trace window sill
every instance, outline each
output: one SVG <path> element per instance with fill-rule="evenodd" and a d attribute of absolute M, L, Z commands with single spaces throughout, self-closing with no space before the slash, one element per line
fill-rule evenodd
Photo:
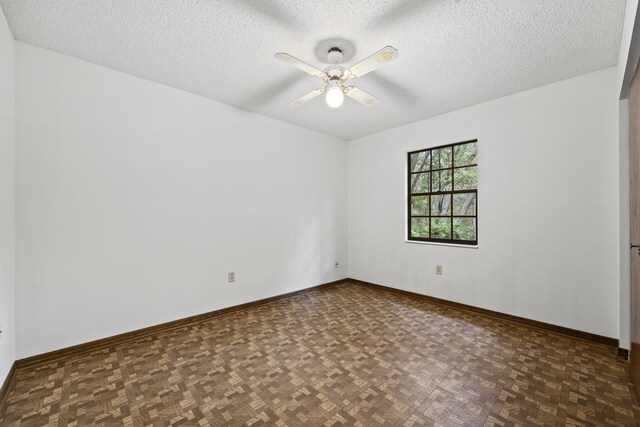
<path fill-rule="evenodd" d="M 428 245 L 456 247 L 473 249 L 477 249 L 480 247 L 477 245 L 468 245 L 460 244 L 448 243 L 428 242 L 424 241 L 406 240 L 405 238 L 405 243 Z"/>

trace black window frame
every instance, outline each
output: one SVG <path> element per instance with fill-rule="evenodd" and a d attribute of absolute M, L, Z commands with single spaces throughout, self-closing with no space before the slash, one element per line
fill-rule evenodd
<path fill-rule="evenodd" d="M 455 169 L 470 167 L 478 167 L 477 156 L 475 163 L 458 166 L 455 165 L 455 147 L 461 145 L 475 143 L 478 150 L 478 139 L 464 141 L 431 147 L 424 149 L 412 151 L 407 153 L 407 188 L 406 192 L 407 198 L 406 202 L 407 212 L 407 240 L 410 241 L 436 243 L 451 244 L 467 246 L 478 246 L 478 237 L 479 233 L 478 220 L 478 184 L 475 189 L 455 190 Z M 476 235 L 474 241 L 453 239 L 454 228 L 453 223 L 454 218 L 474 218 Z M 453 198 L 455 194 L 467 194 L 470 193 L 475 193 L 475 215 L 454 215 Z M 431 195 L 451 195 L 452 200 L 449 215 L 443 216 L 431 216 Z M 451 239 L 435 238 L 431 237 L 431 218 L 439 218 L 450 218 L 451 224 Z M 451 191 L 432 191 L 432 172 L 447 171 L 451 172 Z M 433 169 L 434 158 L 433 151 L 451 147 L 451 166 L 438 169 Z M 420 193 L 411 193 L 412 176 L 421 173 L 429 172 L 429 191 Z M 412 218 L 429 218 L 429 238 L 411 236 L 412 231 Z M 411 196 L 429 196 L 429 200 L 428 215 L 412 215 Z M 430 166 L 428 170 L 412 171 L 411 156 L 417 153 L 428 152 L 431 151 L 430 158 Z"/>

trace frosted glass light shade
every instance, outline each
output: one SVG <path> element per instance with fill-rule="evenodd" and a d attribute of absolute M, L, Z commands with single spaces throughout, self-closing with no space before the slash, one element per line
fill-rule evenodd
<path fill-rule="evenodd" d="M 340 107 L 343 103 L 344 99 L 344 94 L 340 86 L 331 86 L 327 91 L 325 99 L 328 106 L 332 108 L 336 108 Z"/>

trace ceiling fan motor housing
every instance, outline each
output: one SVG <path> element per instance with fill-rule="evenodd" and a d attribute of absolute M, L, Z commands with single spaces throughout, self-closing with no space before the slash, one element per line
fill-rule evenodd
<path fill-rule="evenodd" d="M 328 82 L 329 86 L 341 86 L 341 79 L 340 77 L 334 76 L 335 77 L 331 77 Z"/>

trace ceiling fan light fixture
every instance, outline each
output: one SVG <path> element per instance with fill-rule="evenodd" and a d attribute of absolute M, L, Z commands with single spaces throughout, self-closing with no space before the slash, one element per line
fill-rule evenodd
<path fill-rule="evenodd" d="M 398 51 L 391 46 L 387 46 L 348 69 L 339 64 L 345 59 L 342 50 L 337 47 L 329 47 L 327 54 L 327 60 L 331 64 L 322 71 L 286 53 L 277 53 L 275 57 L 315 77 L 321 78 L 325 85 L 320 88 L 315 89 L 290 103 L 293 106 L 300 106 L 323 93 L 325 94 L 325 102 L 331 108 L 338 108 L 343 104 L 345 95 L 365 106 L 371 106 L 377 103 L 377 98 L 353 86 L 346 87 L 344 86 L 349 80 L 358 78 L 378 68 L 385 63 L 395 60 L 398 56 Z"/>
<path fill-rule="evenodd" d="M 338 108 L 343 104 L 344 100 L 344 93 L 342 88 L 340 84 L 334 81 L 332 81 L 326 93 L 325 100 L 328 106 L 332 108 Z"/>

